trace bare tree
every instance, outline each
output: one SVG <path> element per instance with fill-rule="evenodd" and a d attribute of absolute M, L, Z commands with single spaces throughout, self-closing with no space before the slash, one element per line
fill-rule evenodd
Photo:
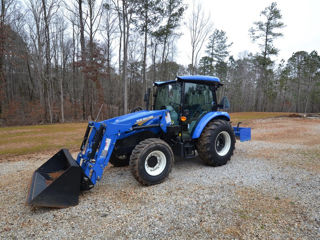
<path fill-rule="evenodd" d="M 1 0 L 1 4 L 0 27 L 0 99 L 1 103 L 0 108 L 0 113 L 2 112 L 4 103 L 7 102 L 7 95 L 5 90 L 6 86 L 5 72 L 4 67 L 5 45 L 7 39 L 8 33 L 8 28 L 10 28 L 10 16 L 13 12 L 15 8 L 15 1 L 13 0 Z"/>
<path fill-rule="evenodd" d="M 78 69 L 82 72 L 84 67 L 86 64 L 87 54 L 85 36 L 85 24 L 86 18 L 85 5 L 84 0 L 72 0 L 71 2 L 64 0 L 65 8 L 73 15 L 70 17 L 67 16 L 72 24 L 73 28 L 73 37 L 74 41 L 73 43 L 74 49 L 77 48 L 76 44 L 75 29 L 76 26 L 79 30 L 79 35 L 81 59 L 80 61 L 75 61 L 75 51 L 74 52 L 74 60 L 73 64 L 74 66 L 78 65 Z M 87 111 L 88 96 L 86 92 L 89 87 L 89 81 L 83 74 L 79 74 L 79 80 L 82 84 L 81 93 L 81 98 L 82 118 L 83 120 L 87 118 L 88 110 Z"/>
<path fill-rule="evenodd" d="M 42 7 L 44 23 L 45 29 L 44 28 L 45 42 L 45 59 L 46 61 L 44 75 L 45 73 L 45 79 L 44 92 L 46 104 L 48 108 L 49 113 L 50 123 L 52 123 L 53 119 L 52 113 L 51 92 L 52 88 L 51 87 L 51 80 L 52 82 L 51 75 L 51 63 L 50 42 L 50 28 L 49 30 L 50 19 L 49 15 L 47 11 L 47 4 L 46 0 L 42 0 Z M 51 8 L 51 6 L 48 7 Z"/>
<path fill-rule="evenodd" d="M 120 53 L 120 49 L 121 45 L 119 48 L 119 69 L 122 69 L 121 76 L 122 74 L 123 90 L 123 111 L 125 114 L 128 113 L 128 81 L 127 76 L 128 54 L 128 46 L 130 34 L 131 27 L 136 3 L 132 1 L 125 0 L 121 0 L 121 2 L 118 0 L 114 4 L 118 13 L 119 20 L 120 40 L 121 44 L 122 42 L 123 54 L 123 59 L 121 63 Z"/>
<path fill-rule="evenodd" d="M 106 77 L 105 88 L 107 100 L 109 107 L 109 109 L 112 113 L 113 109 L 110 105 L 116 106 L 120 103 L 121 99 L 119 96 L 119 81 L 115 82 L 112 78 L 112 60 L 114 48 L 114 42 L 118 36 L 117 23 L 118 17 L 116 11 L 112 8 L 112 4 L 111 0 L 107 0 L 104 4 L 104 15 L 103 26 L 101 32 L 101 36 L 103 37 L 105 46 L 106 64 Z M 115 87 L 113 88 L 108 87 L 112 84 Z"/>
<path fill-rule="evenodd" d="M 192 3 L 192 11 L 190 16 L 189 16 L 187 25 L 189 32 L 190 36 L 191 50 L 191 74 L 194 74 L 197 67 L 198 59 L 199 54 L 202 49 L 204 42 L 206 41 L 211 29 L 213 25 L 210 19 L 210 15 L 206 15 L 203 10 L 200 2 L 193 0 Z"/>

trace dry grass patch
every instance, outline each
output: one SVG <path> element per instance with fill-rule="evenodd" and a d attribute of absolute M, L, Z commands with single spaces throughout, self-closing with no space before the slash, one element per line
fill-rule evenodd
<path fill-rule="evenodd" d="M 0 161 L 4 161 L 10 157 L 21 155 L 30 154 L 40 152 L 44 152 L 52 150 L 58 150 L 61 148 L 67 148 L 74 149 L 80 146 L 82 138 L 84 134 L 86 127 L 87 123 L 69 123 L 65 124 L 40 125 L 34 126 L 26 126 L 12 127 L 0 128 L 0 133 L 2 137 L 0 140 Z"/>
<path fill-rule="evenodd" d="M 283 117 L 291 115 L 289 114 L 291 113 L 277 112 L 236 112 L 234 113 L 230 113 L 231 119 L 232 122 L 235 123 L 242 121 L 241 122 L 245 123 L 251 120 L 260 119 L 272 118 L 279 117 Z"/>

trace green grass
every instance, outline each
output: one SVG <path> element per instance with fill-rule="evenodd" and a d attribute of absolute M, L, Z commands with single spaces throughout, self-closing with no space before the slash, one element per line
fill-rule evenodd
<path fill-rule="evenodd" d="M 81 143 L 86 127 L 87 123 L 67 123 L 63 124 L 40 125 L 30 126 L 26 126 L 8 127 L 0 128 L 0 160 L 5 160 L 7 157 L 49 151 L 57 151 L 61 148 L 78 149 Z M 240 113 L 231 113 L 231 118 L 233 122 L 244 121 L 256 119 L 275 117 L 287 115 L 286 113 L 275 113 L 253 112 L 242 112 Z"/>

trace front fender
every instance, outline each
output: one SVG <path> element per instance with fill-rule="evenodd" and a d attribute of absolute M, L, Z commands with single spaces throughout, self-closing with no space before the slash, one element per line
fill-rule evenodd
<path fill-rule="evenodd" d="M 192 139 L 196 139 L 199 138 L 203 130 L 208 123 L 209 122 L 213 119 L 216 118 L 222 118 L 227 120 L 230 121 L 230 117 L 228 113 L 226 112 L 222 112 L 216 111 L 218 112 L 210 112 L 204 115 L 200 120 L 195 127 L 195 128 L 192 134 Z"/>

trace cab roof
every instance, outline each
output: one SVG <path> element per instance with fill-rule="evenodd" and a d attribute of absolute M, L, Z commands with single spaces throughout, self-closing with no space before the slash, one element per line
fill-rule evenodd
<path fill-rule="evenodd" d="M 188 76 L 178 76 L 177 75 L 176 80 L 165 81 L 163 82 L 154 82 L 155 86 L 159 86 L 172 83 L 179 82 L 187 82 L 199 84 L 214 85 L 222 86 L 223 84 L 221 83 L 219 78 L 211 76 L 195 75 L 190 75 Z"/>

